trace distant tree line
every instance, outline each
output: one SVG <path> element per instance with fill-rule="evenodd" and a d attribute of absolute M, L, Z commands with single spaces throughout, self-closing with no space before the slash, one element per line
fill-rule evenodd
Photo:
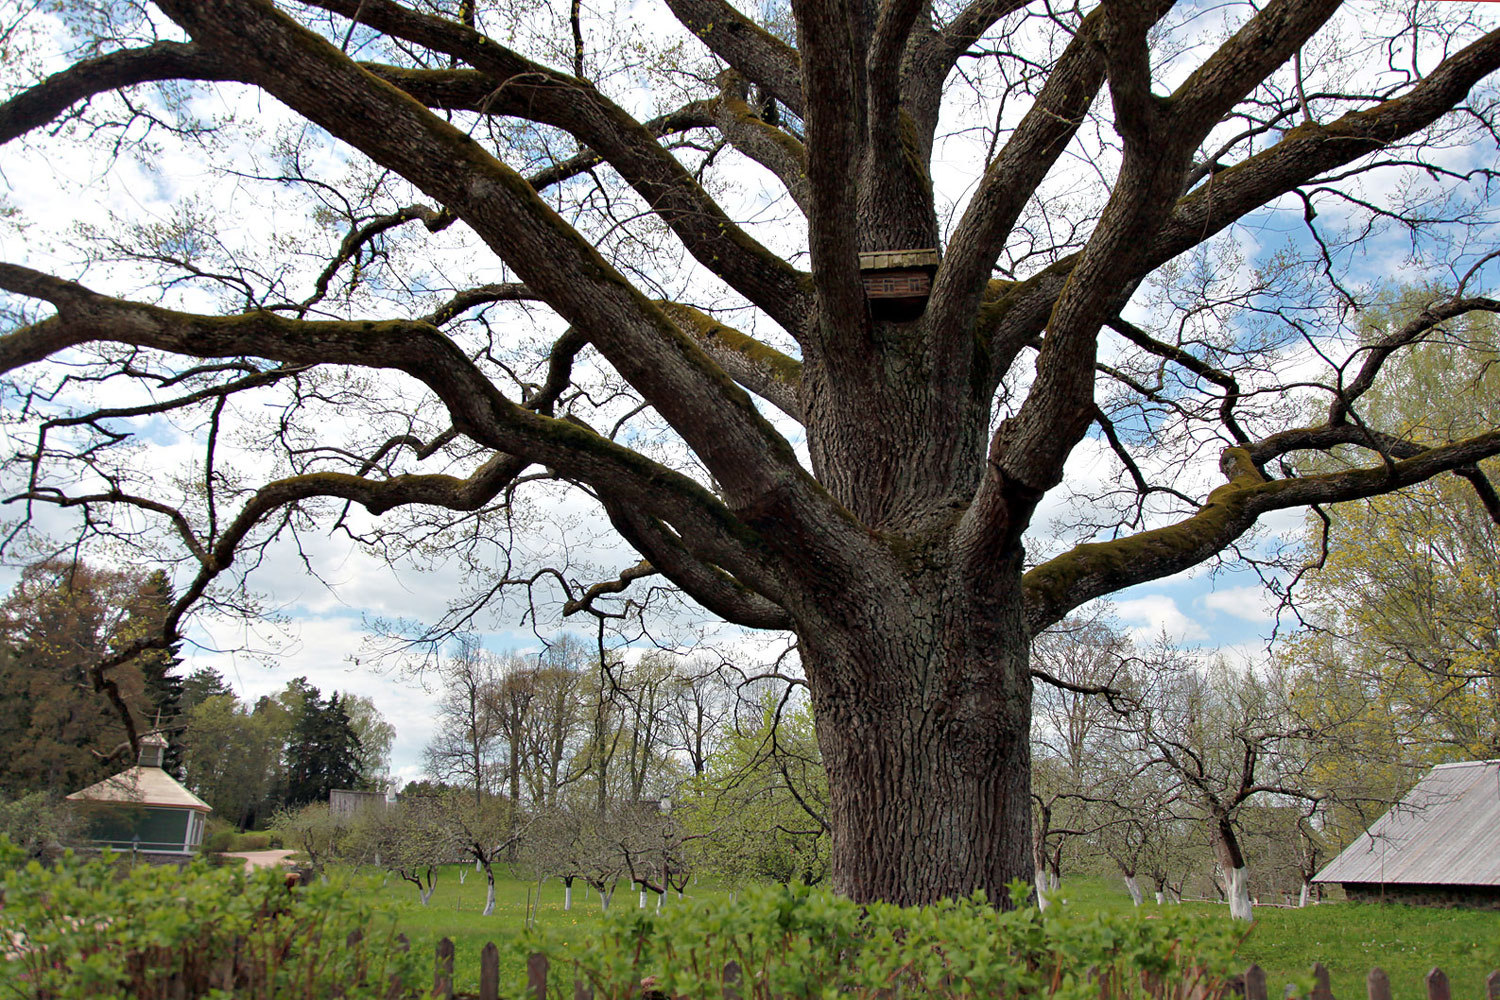
<path fill-rule="evenodd" d="M 165 571 L 105 567 L 54 559 L 27 568 L 0 607 L 0 762 L 0 804 L 19 817 L 19 802 L 31 802 L 30 816 L 53 816 L 47 823 L 60 824 L 54 800 L 133 765 L 120 707 L 132 715 L 138 734 L 159 728 L 169 741 L 164 768 L 213 807 L 217 818 L 243 828 L 263 825 L 280 809 L 326 799 L 331 788 L 384 789 L 393 729 L 367 697 L 335 692 L 325 696 L 303 676 L 290 681 L 281 691 L 249 703 L 238 698 L 221 675 L 206 666 L 183 676 L 178 645 L 141 655 L 95 678 L 92 668 L 105 656 L 143 634 L 159 628 L 175 597 Z"/>

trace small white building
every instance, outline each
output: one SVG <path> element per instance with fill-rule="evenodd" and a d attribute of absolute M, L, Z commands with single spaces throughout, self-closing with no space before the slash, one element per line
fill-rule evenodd
<path fill-rule="evenodd" d="M 87 817 L 90 846 L 166 856 L 163 860 L 181 859 L 193 854 L 202 843 L 207 815 L 212 811 L 210 806 L 180 784 L 161 767 L 168 742 L 155 731 L 141 739 L 138 765 L 67 796 L 67 800 L 80 804 Z"/>

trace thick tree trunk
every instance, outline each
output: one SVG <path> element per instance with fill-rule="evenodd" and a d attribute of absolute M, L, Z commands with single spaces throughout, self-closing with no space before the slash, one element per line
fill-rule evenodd
<path fill-rule="evenodd" d="M 1124 874 L 1124 881 L 1134 906 L 1139 907 L 1143 904 L 1143 893 L 1135 876 L 1131 874 Z"/>
<path fill-rule="evenodd" d="M 833 888 L 856 900 L 916 904 L 983 891 L 991 901 L 1006 906 L 1010 881 L 1030 882 L 1034 871 L 1030 830 L 1030 683 L 1027 638 L 1020 615 L 1019 586 L 1009 608 L 976 607 L 968 587 L 955 588 L 949 574 L 942 573 L 926 595 L 920 593 L 931 576 L 892 582 L 889 604 L 864 611 L 850 629 L 801 630 L 802 650 L 812 689 L 819 740 L 829 777 Z"/>
<path fill-rule="evenodd" d="M 564 904 L 563 908 L 565 912 L 570 911 L 572 904 L 572 879 L 565 879 L 564 887 L 565 889 L 564 896 Z"/>

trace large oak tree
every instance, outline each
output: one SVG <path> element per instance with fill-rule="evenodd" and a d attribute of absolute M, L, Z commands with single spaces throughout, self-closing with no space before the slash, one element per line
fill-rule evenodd
<path fill-rule="evenodd" d="M 1095 597 L 1190 568 L 1231 548 L 1268 512 L 1373 495 L 1454 471 L 1500 509 L 1475 462 L 1500 451 L 1500 431 L 1418 442 L 1364 420 L 1360 403 L 1388 358 L 1461 314 L 1500 307 L 1483 293 L 1486 162 L 1493 162 L 1500 35 L 1472 5 L 1283 0 L 1216 8 L 1167 0 L 1114 0 L 1065 8 L 1038 0 L 792 0 L 790 25 L 772 8 L 753 18 L 722 0 L 667 0 L 641 45 L 592 3 L 518 9 L 467 0 L 160 0 L 113 34 L 96 26 L 131 5 L 71 5 L 93 41 L 0 104 L 0 141 L 48 144 L 103 138 L 123 158 L 137 139 L 211 149 L 230 179 L 218 230 L 197 201 L 143 242 L 98 225 L 77 235 L 104 289 L 18 262 L 0 264 L 16 320 L 0 340 L 0 368 L 34 389 L 16 399 L 37 437 L 12 465 L 26 476 L 13 500 L 86 509 L 85 531 L 123 541 L 157 518 L 193 569 L 162 642 L 238 558 L 320 511 L 378 546 L 396 546 L 395 522 L 429 540 L 496 541 L 528 490 L 568 483 L 587 494 L 641 560 L 591 587 L 553 565 L 570 614 L 669 583 L 730 624 L 796 633 L 829 780 L 834 884 L 856 898 L 921 902 L 1029 876 L 1030 637 Z M 1389 222 L 1444 236 L 1461 267 L 1413 321 L 1356 350 L 1341 338 L 1348 241 Z M 1080 506 L 1080 544 L 1029 562 L 1022 538 L 1080 448 L 1115 456 L 1120 517 Z M 188 482 L 146 478 L 108 446 L 163 413 L 196 424 L 204 451 Z M 861 281 L 860 252 L 942 248 L 921 313 L 872 308 Z M 173 111 L 206 80 L 268 116 L 288 114 L 324 132 L 267 127 L 258 162 L 225 149 L 234 129 Z M 1267 206 L 1292 210 L 1308 231 L 1232 296 L 1223 292 L 1239 224 Z M 261 442 L 281 463 L 261 482 L 224 468 L 228 423 L 257 403 L 274 399 L 281 414 Z M 403 283 L 390 261 L 462 232 L 496 280 L 444 286 L 437 265 Z M 310 222 L 343 227 L 340 239 L 263 232 L 279 205 L 249 197 L 261 184 L 322 199 Z M 1360 450 L 1362 465 L 1297 475 L 1297 454 L 1338 447 Z M 1318 420 L 1276 402 L 1295 383 L 1322 397 Z M 348 170 L 320 172 L 307 136 L 327 134 Z M 119 261 L 161 270 L 159 287 L 109 278 Z M 517 342 L 551 333 L 542 367 L 519 361 Z M 79 386 L 99 386 L 95 409 L 59 406 Z M 542 579 L 504 561 L 494 583 Z M 370 421 L 365 438 L 338 423 L 339 411 Z M 140 384 L 133 396 L 106 396 L 123 379 Z M 1322 267 L 1291 267 L 1300 246 Z"/>

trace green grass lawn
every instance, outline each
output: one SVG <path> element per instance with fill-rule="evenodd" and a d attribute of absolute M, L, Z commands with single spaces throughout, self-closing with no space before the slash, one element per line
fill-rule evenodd
<path fill-rule="evenodd" d="M 1454 1000 L 1483 1000 L 1485 978 L 1500 966 L 1500 912 L 1332 902 L 1299 909 L 1269 906 L 1255 907 L 1255 919 L 1240 950 L 1247 966 L 1253 961 L 1267 971 L 1269 996 L 1280 997 L 1286 984 L 1309 973 L 1314 963 L 1320 962 L 1328 968 L 1334 996 L 1340 1000 L 1364 1000 L 1368 970 L 1377 965 L 1389 975 L 1394 1000 L 1426 998 L 1425 977 L 1434 966 L 1442 969 L 1449 978 Z M 1131 902 L 1121 879 L 1079 878 L 1065 884 L 1063 894 L 1069 905 L 1118 910 L 1130 910 Z M 1184 902 L 1189 910 L 1227 918 L 1227 907 L 1221 904 Z M 1153 909 L 1157 904 L 1148 901 L 1143 909 Z"/>
<path fill-rule="evenodd" d="M 367 896 L 390 903 L 395 913 L 398 931 L 407 935 L 413 949 L 432 955 L 440 938 L 449 937 L 455 944 L 455 989 L 462 991 L 477 990 L 480 950 L 491 940 L 501 948 L 501 986 L 523 978 L 525 969 L 506 946 L 525 928 L 529 889 L 537 927 L 566 931 L 565 940 L 584 947 L 601 920 L 600 898 L 579 880 L 574 881 L 572 910 L 564 911 L 564 887 L 556 878 L 542 884 L 538 902 L 536 884 L 497 876 L 495 913 L 487 917 L 482 915 L 486 892 L 486 878 L 469 864 L 444 867 L 428 905 L 424 907 L 411 883 L 366 873 L 351 876 Z M 610 901 L 611 912 L 638 907 L 639 898 L 628 881 L 622 881 Z M 684 900 L 727 897 L 728 892 L 711 883 L 691 886 Z M 682 904 L 671 894 L 663 903 L 664 910 Z M 655 906 L 655 895 L 649 896 L 651 908 Z"/>
<path fill-rule="evenodd" d="M 1334 996 L 1340 1000 L 1361 1000 L 1365 995 L 1365 978 L 1371 966 L 1378 965 L 1389 975 L 1395 1000 L 1425 999 L 1424 977 L 1434 965 L 1448 973 L 1455 1000 L 1482 1000 L 1486 975 L 1500 967 L 1500 913 L 1338 902 L 1298 909 L 1261 907 L 1240 951 L 1247 965 L 1255 961 L 1267 971 L 1271 998 L 1281 997 L 1285 985 L 1308 974 L 1314 962 L 1322 961 L 1330 971 Z M 502 948 L 501 984 L 519 982 L 524 970 L 506 947 L 523 928 L 530 884 L 507 878 L 497 882 L 497 910 L 489 918 L 481 915 L 485 894 L 485 877 L 470 870 L 461 886 L 458 865 L 443 870 L 429 905 L 423 908 L 410 884 L 367 874 L 353 876 L 366 894 L 392 902 L 398 927 L 422 953 L 432 954 L 438 940 L 448 936 L 456 945 L 455 982 L 459 991 L 477 989 L 480 949 L 490 940 Z M 535 916 L 539 926 L 562 930 L 583 949 L 601 919 L 598 897 L 575 881 L 573 910 L 564 912 L 562 884 L 552 879 L 543 885 Z M 1064 884 L 1065 906 L 1120 911 L 1131 910 L 1129 897 L 1119 879 L 1080 877 Z M 637 907 L 638 898 L 628 883 L 622 883 L 612 899 L 611 911 Z M 726 896 L 718 885 L 690 886 L 687 899 Z M 1207 903 L 1185 903 L 1188 909 L 1228 919 L 1225 906 Z M 681 905 L 670 895 L 664 906 Z M 1143 909 L 1149 911 L 1157 905 L 1148 901 Z"/>

